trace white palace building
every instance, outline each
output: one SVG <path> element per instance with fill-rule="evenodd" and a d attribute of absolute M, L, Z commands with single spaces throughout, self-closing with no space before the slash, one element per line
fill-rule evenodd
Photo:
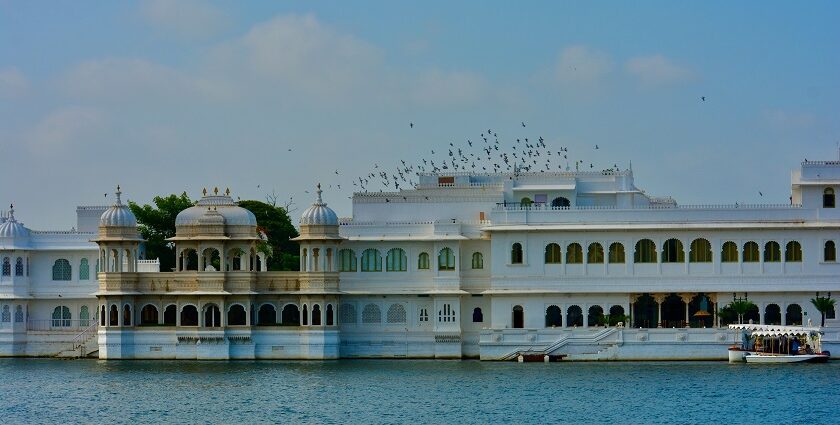
<path fill-rule="evenodd" d="M 632 171 L 424 174 L 414 188 L 390 193 L 355 193 L 352 218 L 341 219 L 319 198 L 300 217 L 301 272 L 266 272 L 255 216 L 224 194 L 206 195 L 176 218 L 176 270 L 160 271 L 156 260 L 141 260 L 142 242 L 135 217 L 119 198 L 112 207 L 78 207 L 78 228 L 68 232 L 31 231 L 18 221 L 11 209 L 0 217 L 0 356 L 97 356 L 103 359 L 327 359 L 360 357 L 513 359 L 524 353 L 552 355 L 572 360 L 725 359 L 733 338 L 718 310 L 734 299 L 750 299 L 757 307 L 745 319 L 767 324 L 820 324 L 820 315 L 809 299 L 840 293 L 840 266 L 837 262 L 840 220 L 834 192 L 840 190 L 840 161 L 805 162 L 791 174 L 791 203 L 775 205 L 680 205 L 671 198 L 653 198 L 635 186 Z M 823 343 L 824 349 L 840 348 L 840 320 L 828 312 Z"/>

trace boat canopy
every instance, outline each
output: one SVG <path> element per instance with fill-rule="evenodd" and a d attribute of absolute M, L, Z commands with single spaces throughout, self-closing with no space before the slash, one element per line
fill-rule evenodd
<path fill-rule="evenodd" d="M 819 327 L 814 327 L 793 326 L 771 325 L 748 324 L 730 324 L 729 329 L 739 329 L 751 331 L 753 336 L 779 336 L 788 335 L 805 336 L 822 333 Z"/>

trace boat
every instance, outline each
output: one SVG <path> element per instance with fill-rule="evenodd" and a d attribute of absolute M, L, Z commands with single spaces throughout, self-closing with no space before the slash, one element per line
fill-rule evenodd
<path fill-rule="evenodd" d="M 821 350 L 821 337 L 823 333 L 821 329 L 816 327 L 769 325 L 745 324 L 732 324 L 728 328 L 740 331 L 741 343 L 729 347 L 729 363 L 741 362 L 761 364 L 781 363 L 824 363 L 830 359 L 830 352 Z"/>

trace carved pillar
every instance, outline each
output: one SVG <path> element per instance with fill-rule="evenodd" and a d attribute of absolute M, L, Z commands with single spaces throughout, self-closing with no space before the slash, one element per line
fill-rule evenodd
<path fill-rule="evenodd" d="M 657 322 L 657 327 L 662 328 L 662 304 L 668 295 L 669 294 L 652 294 L 653 299 L 657 304 L 658 309 Z"/>
<path fill-rule="evenodd" d="M 682 301 L 684 302 L 685 306 L 685 327 L 690 327 L 689 306 L 690 302 L 694 295 L 689 293 L 684 293 L 679 295 Z"/>

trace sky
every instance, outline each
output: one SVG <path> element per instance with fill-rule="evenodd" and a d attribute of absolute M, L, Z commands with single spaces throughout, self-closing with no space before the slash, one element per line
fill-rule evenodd
<path fill-rule="evenodd" d="M 633 166 L 636 186 L 655 196 L 672 196 L 681 204 L 732 203 L 788 203 L 791 171 L 804 159 L 837 160 L 840 123 L 840 3 L 828 1 L 796 2 L 739 2 L 381 1 L 119 1 L 0 1 L 0 205 L 15 204 L 16 217 L 35 230 L 66 230 L 75 224 L 75 206 L 111 204 L 117 183 L 129 200 L 149 204 L 154 196 L 185 192 L 196 200 L 204 187 L 230 188 L 234 198 L 263 200 L 273 192 L 281 205 L 291 201 L 293 221 L 313 200 L 315 183 L 323 183 L 325 200 L 343 218 L 351 215 L 352 180 L 373 171 L 375 165 L 393 168 L 403 160 L 414 163 L 492 129 L 503 140 L 544 137 L 548 149 L 567 147 L 569 158 L 598 169 Z"/>

